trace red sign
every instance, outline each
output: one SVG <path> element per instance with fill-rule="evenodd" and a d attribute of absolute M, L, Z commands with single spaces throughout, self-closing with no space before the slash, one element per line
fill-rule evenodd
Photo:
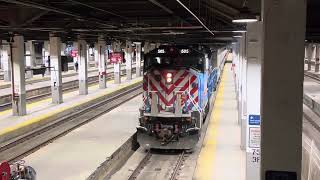
<path fill-rule="evenodd" d="M 70 54 L 71 54 L 72 57 L 77 57 L 78 55 L 78 51 L 76 50 L 72 50 Z"/>
<path fill-rule="evenodd" d="M 123 53 L 121 52 L 112 52 L 114 53 L 110 53 L 110 62 L 113 63 L 119 63 L 123 62 L 124 57 L 123 59 Z"/>

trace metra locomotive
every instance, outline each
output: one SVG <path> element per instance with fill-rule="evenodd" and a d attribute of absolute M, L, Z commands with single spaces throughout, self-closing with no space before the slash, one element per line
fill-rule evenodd
<path fill-rule="evenodd" d="M 140 110 L 140 124 L 137 128 L 138 134 L 138 142 L 144 147 L 160 149 L 193 149 L 199 138 L 202 125 L 209 108 L 208 102 L 213 91 L 215 90 L 217 81 L 217 69 L 212 67 L 212 59 L 211 53 L 205 53 L 189 47 L 175 46 L 161 46 L 145 55 L 144 59 L 143 88 L 143 106 Z"/>

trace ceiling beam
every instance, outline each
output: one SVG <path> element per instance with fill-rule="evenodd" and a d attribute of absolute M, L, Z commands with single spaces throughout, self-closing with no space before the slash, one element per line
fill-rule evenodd
<path fill-rule="evenodd" d="M 192 24 L 181 17 L 175 14 L 173 10 L 170 9 L 164 5 L 160 3 L 156 0 L 148 0 L 148 1 L 161 8 L 168 13 L 174 16 L 180 20 L 188 24 Z"/>
<path fill-rule="evenodd" d="M 128 19 L 125 17 L 110 11 L 107 11 L 103 9 L 87 4 L 73 0 L 67 0 L 73 3 L 87 7 L 93 9 L 103 12 L 107 14 L 113 15 L 114 16 L 119 17 L 123 19 Z"/>
<path fill-rule="evenodd" d="M 239 12 L 239 10 L 238 9 L 231 6 L 225 3 L 220 1 L 221 0 L 209 0 L 214 2 L 213 3 L 221 7 L 226 9 L 228 12 L 232 12 L 232 14 L 238 14 Z"/>
<path fill-rule="evenodd" d="M 48 11 L 43 11 L 39 13 L 28 20 L 27 19 L 24 23 L 20 24 L 19 23 L 19 27 L 22 27 L 30 24 L 40 18 L 44 15 L 48 13 Z"/>
<path fill-rule="evenodd" d="M 93 21 L 97 24 L 107 27 L 115 27 L 111 25 L 94 18 L 83 17 L 83 16 L 76 14 L 72 12 L 66 11 L 62 9 L 60 9 L 53 7 L 28 1 L 16 0 L 0 0 L 0 1 L 9 3 L 14 4 L 16 4 L 29 7 L 40 9 L 47 11 L 54 12 L 60 14 L 62 14 L 74 17 L 76 20 L 80 21 L 85 20 L 89 21 Z"/>

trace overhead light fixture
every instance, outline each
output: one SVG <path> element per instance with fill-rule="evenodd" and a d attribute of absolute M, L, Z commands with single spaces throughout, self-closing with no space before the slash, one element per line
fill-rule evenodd
<path fill-rule="evenodd" d="M 247 0 L 244 0 L 243 5 L 244 6 L 240 9 L 240 13 L 235 17 L 236 18 L 231 21 L 234 23 L 250 23 L 257 22 L 258 20 L 256 16 L 252 14 L 252 13 L 247 6 Z"/>
<path fill-rule="evenodd" d="M 248 31 L 245 30 L 238 30 L 234 31 L 231 32 L 235 33 L 244 33 Z"/>
<path fill-rule="evenodd" d="M 177 32 L 173 31 L 164 31 L 166 32 L 162 32 L 162 34 L 167 35 L 183 35 L 186 33 L 184 32 L 179 32 L 175 31 Z"/>
<path fill-rule="evenodd" d="M 241 38 L 243 36 L 239 35 L 236 35 L 232 37 L 236 38 Z"/>

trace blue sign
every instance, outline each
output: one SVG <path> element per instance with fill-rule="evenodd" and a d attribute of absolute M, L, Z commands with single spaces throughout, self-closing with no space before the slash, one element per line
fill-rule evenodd
<path fill-rule="evenodd" d="M 249 115 L 249 125 L 260 125 L 260 115 Z"/>

